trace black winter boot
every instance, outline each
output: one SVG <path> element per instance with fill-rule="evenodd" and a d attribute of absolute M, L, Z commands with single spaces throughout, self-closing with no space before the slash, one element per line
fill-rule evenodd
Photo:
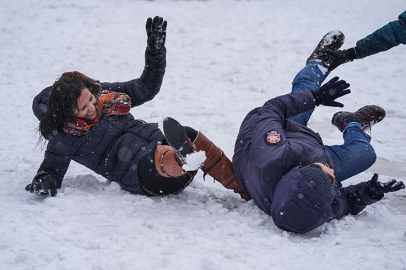
<path fill-rule="evenodd" d="M 338 30 L 335 30 L 328 32 L 321 40 L 307 60 L 306 63 L 307 63 L 311 60 L 317 60 L 321 61 L 327 68 L 332 61 L 332 57 L 324 54 L 320 55 L 316 52 L 319 50 L 329 50 L 336 51 L 343 45 L 345 38 L 344 34 L 340 31 Z"/>
<path fill-rule="evenodd" d="M 369 128 L 373 125 L 383 120 L 386 114 L 385 110 L 381 107 L 376 105 L 368 105 L 361 108 L 354 113 L 352 112 L 340 111 L 334 114 L 332 118 L 331 123 L 335 126 L 342 132 L 346 126 L 350 122 L 359 122 L 362 126 L 362 130 L 365 130 Z"/>

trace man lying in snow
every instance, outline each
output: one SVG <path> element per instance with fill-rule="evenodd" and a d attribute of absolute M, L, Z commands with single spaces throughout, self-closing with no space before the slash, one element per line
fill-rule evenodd
<path fill-rule="evenodd" d="M 317 59 L 319 49 L 337 51 L 344 43 L 344 35 L 339 31 L 333 31 L 324 36 L 308 60 L 305 68 L 300 71 L 294 79 L 292 93 L 271 99 L 262 106 L 251 111 L 243 121 L 235 145 L 233 164 L 237 179 L 244 191 L 262 210 L 271 215 L 277 227 L 289 231 L 305 233 L 334 218 L 338 218 L 348 214 L 359 214 L 366 206 L 381 200 L 385 193 L 396 191 L 405 187 L 403 183 L 393 180 L 385 184 L 379 183 L 377 173 L 369 181 L 343 188 L 341 182 L 368 169 L 376 161 L 376 155 L 370 143 L 370 137 L 363 131 L 385 118 L 385 112 L 381 107 L 373 105 L 365 106 L 354 113 L 341 111 L 333 115 L 332 122 L 343 134 L 344 145 L 324 146 L 320 135 L 306 126 L 315 106 L 321 105 L 337 107 L 344 106 L 334 100 L 349 93 L 349 84 L 337 77 L 320 87 L 322 83 L 329 73 L 327 70 L 331 62 L 330 58 Z"/>

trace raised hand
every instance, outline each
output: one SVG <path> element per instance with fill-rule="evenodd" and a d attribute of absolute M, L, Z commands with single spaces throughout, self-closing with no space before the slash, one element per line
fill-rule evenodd
<path fill-rule="evenodd" d="M 163 53 L 165 49 L 166 31 L 167 25 L 167 21 L 164 21 L 162 17 L 157 16 L 153 18 L 155 19 L 149 18 L 147 19 L 146 24 L 146 30 L 148 39 L 147 40 L 147 46 L 148 52 L 152 55 L 158 55 Z"/>
<path fill-rule="evenodd" d="M 346 89 L 351 85 L 342 80 L 339 80 L 339 77 L 335 77 L 326 83 L 318 89 L 316 91 L 312 92 L 317 106 L 321 104 L 326 106 L 339 107 L 343 107 L 345 106 L 341 103 L 337 102 L 334 100 L 336 99 L 350 93 L 350 89 Z"/>

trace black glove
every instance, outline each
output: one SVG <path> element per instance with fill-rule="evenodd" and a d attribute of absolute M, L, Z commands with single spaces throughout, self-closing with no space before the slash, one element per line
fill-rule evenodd
<path fill-rule="evenodd" d="M 395 179 L 393 179 L 387 183 L 382 183 L 378 181 L 378 174 L 374 174 L 374 175 L 371 180 L 369 180 L 366 184 L 366 192 L 369 197 L 373 199 L 380 199 L 384 193 L 393 192 L 406 188 L 402 181 L 398 181 Z"/>
<path fill-rule="evenodd" d="M 54 179 L 51 175 L 45 175 L 33 180 L 32 183 L 26 186 L 25 189 L 27 191 L 38 194 L 46 194 L 50 193 L 52 197 L 57 195 L 56 184 L 55 180 Z"/>
<path fill-rule="evenodd" d="M 334 101 L 334 100 L 347 94 L 351 93 L 350 89 L 346 89 L 351 85 L 342 80 L 338 81 L 339 77 L 335 77 L 326 83 L 318 89 L 317 90 L 312 92 L 313 95 L 315 99 L 316 105 L 318 106 L 321 104 L 326 106 L 339 107 L 343 107 L 345 106 L 341 103 Z"/>
<path fill-rule="evenodd" d="M 332 71 L 340 65 L 349 62 L 353 61 L 355 58 L 355 48 L 350 48 L 350 49 L 334 51 L 330 50 L 320 50 L 316 52 L 317 57 L 321 59 L 330 59 L 327 61 L 331 63 L 329 65 L 328 67 L 328 71 Z"/>
<path fill-rule="evenodd" d="M 147 41 L 147 46 L 148 52 L 152 55 L 158 55 L 162 53 L 165 49 L 166 31 L 167 25 L 167 21 L 164 21 L 162 17 L 156 16 L 154 19 L 150 18 L 147 19 L 146 26 L 146 30 L 148 38 Z"/>

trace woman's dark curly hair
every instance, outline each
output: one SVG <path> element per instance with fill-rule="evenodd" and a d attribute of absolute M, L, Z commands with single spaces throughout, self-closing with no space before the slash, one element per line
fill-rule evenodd
<path fill-rule="evenodd" d="M 77 71 L 63 73 L 59 79 L 53 84 L 51 92 L 47 102 L 47 112 L 42 115 L 40 119 L 39 128 L 42 137 L 49 140 L 51 134 L 55 131 L 61 131 L 65 124 L 76 118 L 74 114 L 75 110 L 78 109 L 77 102 L 84 88 L 88 88 L 93 95 L 98 96 L 101 94 L 101 87 L 99 83 Z"/>

